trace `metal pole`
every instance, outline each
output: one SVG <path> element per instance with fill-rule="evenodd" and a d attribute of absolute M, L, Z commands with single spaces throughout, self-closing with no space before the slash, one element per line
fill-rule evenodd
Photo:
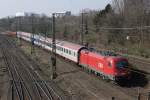
<path fill-rule="evenodd" d="M 88 34 L 88 16 L 86 14 L 85 26 L 85 31 L 86 29 L 85 34 Z"/>
<path fill-rule="evenodd" d="M 17 42 L 18 38 L 17 39 L 18 32 L 17 34 L 18 28 L 18 24 L 17 17 L 15 17 L 16 23 L 16 46 L 17 44 L 18 40 Z"/>
<path fill-rule="evenodd" d="M 19 21 L 19 32 L 21 32 L 21 17 L 22 16 L 18 17 Z M 19 45 L 21 45 L 21 38 L 19 36 Z"/>
<path fill-rule="evenodd" d="M 8 30 L 11 31 L 11 25 L 9 15 L 8 17 L 8 27 L 9 25 Z"/>
<path fill-rule="evenodd" d="M 51 79 L 55 79 L 57 75 L 56 72 L 56 47 L 55 34 L 55 13 L 53 13 L 53 17 L 52 15 L 53 19 L 52 32 L 53 32 L 52 39 L 52 54 L 51 58 L 52 64 L 52 70 L 50 71 L 52 71 L 51 75 Z"/>
<path fill-rule="evenodd" d="M 88 33 L 88 16 L 86 14 L 85 25 L 85 35 L 89 34 Z M 85 47 L 86 45 L 87 49 L 89 44 L 86 37 L 85 39 Z"/>
<path fill-rule="evenodd" d="M 31 41 L 31 54 L 35 53 L 34 52 L 34 25 L 33 25 L 34 23 L 33 19 L 34 21 L 34 15 L 32 14 L 31 18 L 32 28 Z"/>
<path fill-rule="evenodd" d="M 82 17 L 81 20 L 81 43 L 83 46 L 83 29 L 84 31 L 83 26 L 84 22 L 83 17 L 84 19 L 83 14 L 82 12 L 81 17 Z"/>

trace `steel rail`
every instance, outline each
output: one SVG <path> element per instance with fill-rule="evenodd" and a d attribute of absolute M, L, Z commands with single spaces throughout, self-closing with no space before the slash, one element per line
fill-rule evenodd
<path fill-rule="evenodd" d="M 41 100 L 42 100 L 42 98 L 37 85 L 35 83 L 35 88 L 37 89 L 40 99 Z M 30 100 L 32 100 L 32 97 L 30 93 L 29 95 L 29 90 L 24 86 L 29 96 Z M 9 42 L 11 41 L 6 40 L 8 45 L 10 45 L 15 48 L 17 47 L 15 45 L 11 45 L 13 44 Z M 20 77 L 21 77 L 21 76 L 20 75 Z M 22 80 L 23 82 L 23 79 Z M 25 85 L 25 84 L 24 83 L 24 85 Z"/>
<path fill-rule="evenodd" d="M 7 55 L 9 52 L 5 53 L 5 56 L 7 60 L 7 57 L 11 58 L 11 63 L 13 66 L 18 77 L 19 76 L 19 78 L 21 81 L 19 81 L 20 87 L 21 87 L 21 94 L 20 94 L 20 97 L 19 97 L 21 100 L 24 100 L 24 93 L 23 93 L 23 87 L 28 95 L 29 98 L 29 100 L 33 100 L 30 93 L 29 93 L 29 91 L 25 85 L 24 83 L 23 80 L 19 74 L 16 69 L 15 66 L 12 60 L 13 59 L 12 56 L 10 55 L 9 56 Z M 14 82 L 14 76 L 13 73 L 12 73 L 11 68 L 9 67 L 9 70 L 10 71 L 13 78 L 13 83 L 16 83 L 16 82 Z M 19 95 L 19 89 L 17 93 Z M 5 52 L 8 51 L 7 49 Z M 4 52 L 4 50 L 3 51 Z M 7 41 L 8 42 L 8 41 Z M 9 45 L 9 44 L 8 45 Z M 6 56 L 7 56 L 7 57 Z M 8 63 L 8 62 L 7 62 Z M 13 87 L 12 87 L 13 88 Z M 13 89 L 12 89 L 13 90 Z M 13 97 L 13 96 L 12 97 Z"/>
<path fill-rule="evenodd" d="M 14 88 L 15 88 L 19 100 L 21 100 L 21 96 L 17 87 L 17 84 L 15 83 L 15 79 L 14 76 L 10 68 L 10 66 L 8 62 L 8 59 L 7 60 L 6 54 L 4 48 L 1 48 L 2 52 L 3 52 L 3 58 L 4 58 L 4 61 L 8 68 L 8 71 L 9 71 L 10 76 L 12 77 L 12 93 L 14 91 Z M 11 99 L 14 100 L 14 98 Z M 13 88 L 13 87 L 15 87 Z"/>
<path fill-rule="evenodd" d="M 39 82 L 37 82 L 36 78 L 31 74 L 31 72 L 29 71 L 29 69 L 26 69 L 26 67 L 23 68 L 30 74 L 30 77 L 32 77 L 33 80 L 33 79 L 36 85 L 37 86 L 42 90 L 45 95 L 49 100 L 53 100 L 53 98 L 52 98 L 51 94 L 48 95 L 39 83 Z M 21 65 L 24 66 L 24 65 L 22 61 L 20 62 Z M 17 59 L 19 61 L 18 56 L 14 55 Z M 48 93 L 50 92 L 47 90 L 46 91 L 48 91 Z M 11 43 L 9 43 L 10 44 L 12 45 Z M 7 41 L 8 43 L 9 41 Z M 13 46 L 14 46 L 14 45 Z M 15 47 L 16 48 L 16 47 Z M 17 49 L 16 49 L 17 50 Z M 23 60 L 24 61 L 24 60 Z"/>
<path fill-rule="evenodd" d="M 21 76 L 18 72 L 14 63 L 12 63 L 14 67 L 15 72 L 16 72 L 19 77 L 21 81 L 19 82 L 22 87 L 22 84 L 25 89 L 27 94 L 28 94 L 29 100 L 33 100 L 33 99 L 28 89 L 27 88 L 27 87 L 24 82 Z M 21 93 L 22 91 L 22 96 L 24 96 L 24 94 L 22 90 Z M 24 100 L 24 97 L 21 98 Z M 11 58 L 12 60 L 12 55 Z"/>
<path fill-rule="evenodd" d="M 46 87 L 48 91 L 50 90 L 47 88 L 50 88 L 55 95 L 56 96 L 60 99 L 58 100 L 63 100 L 53 89 L 53 88 L 46 84 L 48 83 L 44 82 L 43 83 Z M 42 80 L 37 74 L 33 73 L 32 73 L 33 74 L 36 75 L 33 77 L 38 77 L 40 81 L 41 80 Z M 31 70 L 30 71 L 28 67 L 28 69 L 26 68 L 31 75 Z M 28 61 L 26 64 L 30 65 Z M 52 97 L 51 95 L 49 91 L 49 96 L 50 95 Z M 25 58 L 21 57 L 19 57 L 23 59 Z M 23 63 L 22 65 L 24 65 Z M 51 99 L 54 100 L 52 98 Z M 33 76 L 34 75 L 32 75 L 32 76 Z"/>
<path fill-rule="evenodd" d="M 31 78 L 32 76 L 32 78 L 37 86 L 42 90 L 45 95 L 49 100 L 53 100 L 50 96 L 49 98 L 49 94 L 48 96 L 47 94 L 40 84 L 38 83 L 40 82 L 37 82 L 36 78 L 32 75 L 30 71 L 25 68 L 24 68 L 29 74 Z M 23 63 L 22 65 L 24 65 Z"/>
<path fill-rule="evenodd" d="M 30 77 L 32 77 L 34 80 L 35 81 L 35 84 L 36 86 L 39 86 L 37 87 L 38 90 L 38 87 L 39 87 L 43 92 L 49 98 L 49 100 L 53 100 L 53 96 L 51 95 L 50 90 L 52 91 L 54 94 L 59 100 L 63 100 L 62 97 L 58 95 L 58 94 L 54 91 L 54 89 L 48 85 L 45 81 L 42 81 L 42 83 L 46 89 L 46 91 L 48 92 L 48 94 L 45 92 L 45 90 L 43 89 L 41 84 L 39 84 L 39 82 L 38 83 L 35 77 L 39 78 L 39 80 L 42 80 L 36 73 L 33 73 L 31 74 L 31 72 L 29 68 L 24 67 L 28 72 L 30 74 Z M 28 61 L 26 61 L 26 59 L 24 57 L 21 56 L 20 58 L 25 59 L 23 61 L 26 61 L 26 64 L 28 64 L 29 66 L 32 64 L 29 64 L 29 62 Z M 7 40 L 8 43 L 11 44 L 13 47 L 17 48 L 17 46 L 16 45 L 13 45 L 14 43 L 12 42 L 12 43 L 10 43 L 10 41 Z M 20 50 L 16 49 L 17 52 L 22 52 Z M 23 62 L 21 61 L 21 63 L 24 66 Z M 18 56 L 16 56 L 15 54 L 16 58 L 18 58 Z M 19 61 L 20 59 L 18 59 Z M 50 94 L 48 95 L 48 94 Z M 13 43 L 13 44 L 12 43 Z M 40 94 L 40 93 L 39 94 Z"/>

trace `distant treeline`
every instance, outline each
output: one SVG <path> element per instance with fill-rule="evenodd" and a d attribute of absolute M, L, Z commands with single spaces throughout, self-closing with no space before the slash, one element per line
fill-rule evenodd
<path fill-rule="evenodd" d="M 70 41 L 75 42 L 81 42 L 81 33 L 83 33 L 84 39 L 83 37 L 85 45 L 88 42 L 89 45 L 97 48 L 101 47 L 117 49 L 123 49 L 128 50 L 128 53 L 132 53 L 140 55 L 149 55 L 150 44 L 150 1 L 148 0 L 112 0 L 112 4 L 108 4 L 104 9 L 100 10 L 95 10 L 85 9 L 81 12 L 85 12 L 83 14 L 75 15 L 62 16 L 56 17 L 56 37 L 61 39 Z M 4 30 L 19 31 L 23 31 L 35 33 L 41 33 L 44 35 L 51 36 L 52 30 L 52 18 L 45 15 L 32 14 L 21 17 L 17 17 L 19 18 L 12 17 L 8 17 L 0 19 L 0 28 Z"/>

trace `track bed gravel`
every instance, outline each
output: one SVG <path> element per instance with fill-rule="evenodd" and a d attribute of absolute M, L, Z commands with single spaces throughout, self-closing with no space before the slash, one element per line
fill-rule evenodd
<path fill-rule="evenodd" d="M 139 91 L 141 94 L 142 92 L 142 98 L 144 98 L 140 100 L 145 100 L 145 98 L 146 98 L 149 86 L 149 80 L 146 79 L 145 76 L 140 75 L 136 73 L 134 76 L 135 80 L 134 78 L 131 82 L 126 82 L 128 83 L 127 86 L 119 86 L 101 79 L 101 77 L 97 77 L 94 75 L 89 74 L 87 73 L 81 68 L 75 64 L 64 59 L 60 57 L 58 57 L 57 60 L 57 71 L 58 77 L 54 80 L 57 85 L 64 91 L 70 94 L 71 96 L 69 97 L 73 100 L 111 100 L 112 96 L 116 98 L 116 100 L 133 100 L 137 99 Z M 40 47 L 35 47 L 35 52 L 31 57 L 30 52 L 30 44 L 24 41 L 23 40 L 21 48 L 24 52 L 35 60 L 41 65 L 40 68 L 42 70 L 42 74 L 45 79 L 49 79 L 50 75 L 50 68 L 51 64 L 50 59 L 50 53 L 44 50 Z"/>
<path fill-rule="evenodd" d="M 0 100 L 43 100 L 70 100 L 68 97 L 67 93 L 65 93 L 51 80 L 46 80 L 37 72 L 41 72 L 38 65 L 21 50 L 18 48 L 19 46 L 16 47 L 14 43 L 13 39 L 5 36 L 0 36 L 0 79 Z M 9 74 L 9 78 L 8 76 Z"/>
<path fill-rule="evenodd" d="M 134 73 L 134 79 L 130 82 L 125 82 L 129 84 L 121 86 L 112 83 L 112 82 L 100 79 L 102 78 L 88 73 L 84 70 L 75 64 L 64 59 L 60 57 L 57 57 L 57 72 L 58 76 L 57 77 L 54 81 L 49 83 L 49 85 L 53 86 L 55 90 L 59 90 L 58 92 L 59 94 L 63 93 L 66 98 L 67 96 L 66 100 L 111 100 L 112 97 L 114 97 L 118 100 L 136 100 L 138 95 L 138 92 L 141 93 L 141 100 L 146 100 L 147 98 L 148 91 L 150 90 L 150 86 L 149 82 L 150 81 L 145 78 L 147 76 L 140 75 L 136 73 L 135 75 Z M 43 80 L 48 81 L 50 80 L 50 71 L 51 63 L 50 58 L 51 54 L 48 52 L 39 47 L 35 47 L 35 52 L 32 56 L 30 53 L 30 44 L 24 41 L 21 41 L 22 45 L 20 47 L 22 50 L 23 56 L 37 65 L 33 68 L 35 72 L 39 74 L 39 75 Z M 1 57 L 1 50 L 0 52 L 0 100 L 7 100 L 7 95 L 9 86 L 8 77 L 8 73 L 5 65 L 3 61 L 3 57 Z M 11 38 L 9 39 L 13 40 L 15 39 Z M 141 66 L 143 66 L 142 63 Z"/>

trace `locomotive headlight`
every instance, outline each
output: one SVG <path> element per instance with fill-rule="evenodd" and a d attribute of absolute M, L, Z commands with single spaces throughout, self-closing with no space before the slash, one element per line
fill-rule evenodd
<path fill-rule="evenodd" d="M 116 76 L 119 74 L 116 72 L 113 74 Z"/>

